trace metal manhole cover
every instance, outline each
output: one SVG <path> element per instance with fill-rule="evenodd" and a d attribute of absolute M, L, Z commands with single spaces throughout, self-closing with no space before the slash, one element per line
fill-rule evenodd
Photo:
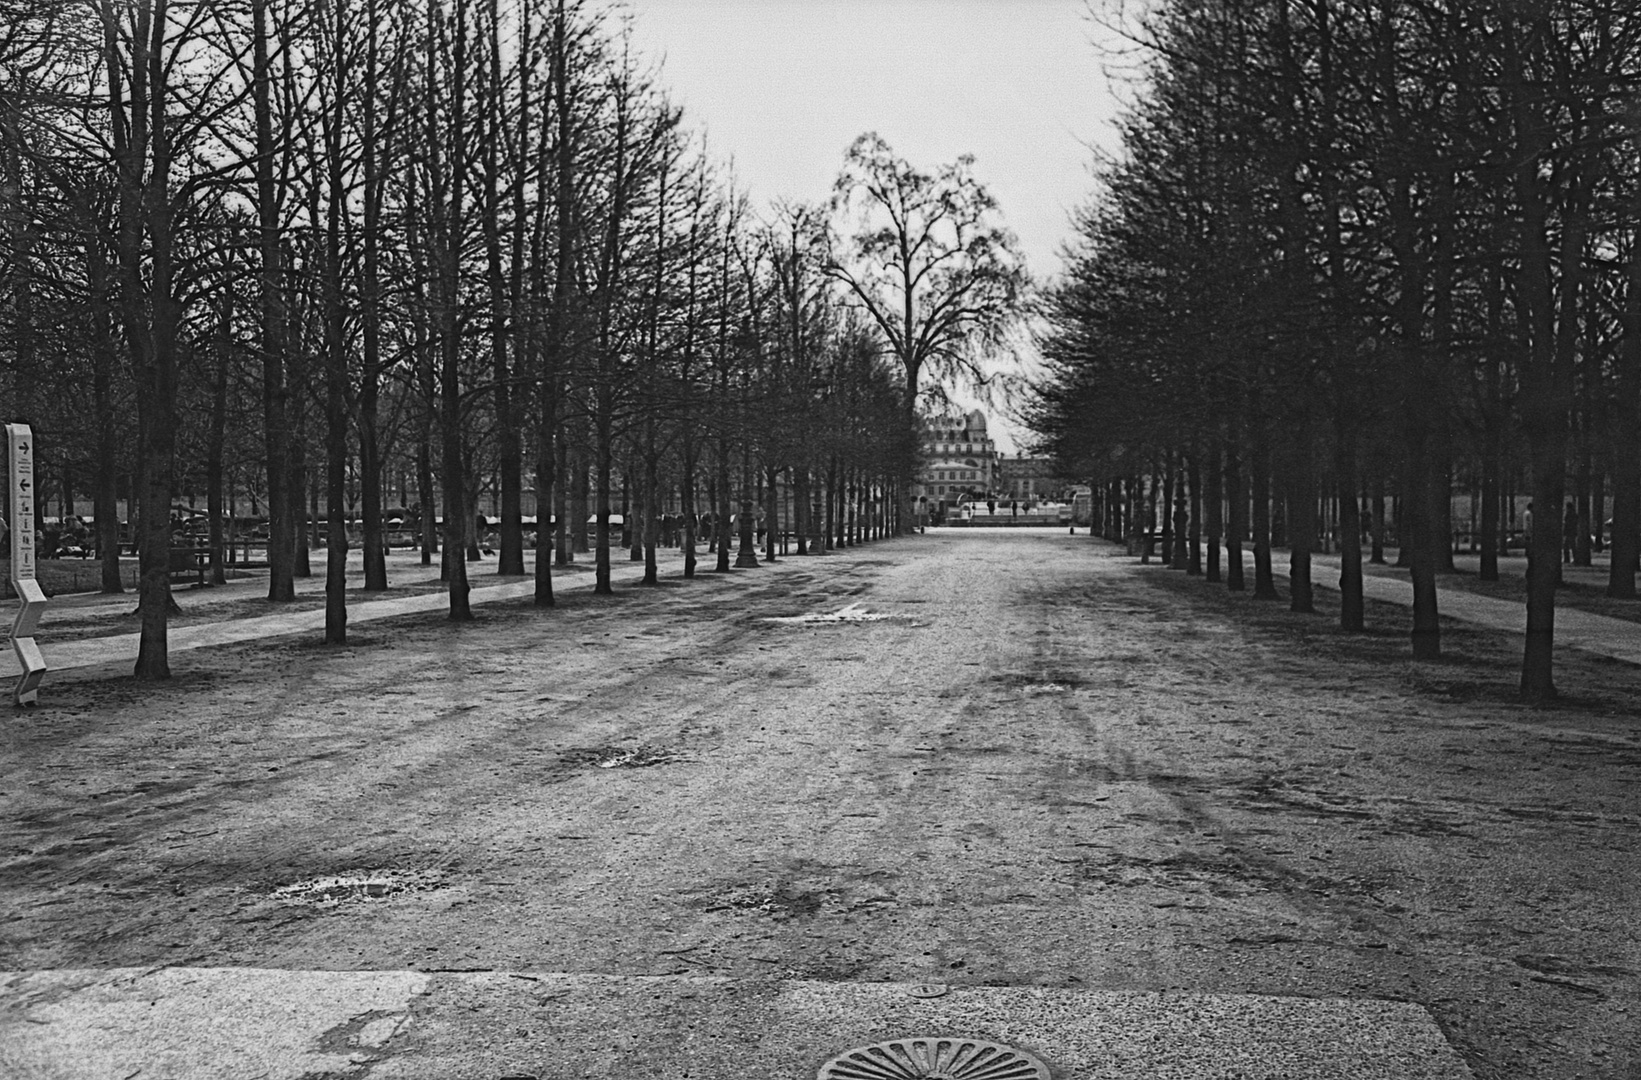
<path fill-rule="evenodd" d="M 817 1080 L 987 1080 L 1052 1080 L 1048 1068 L 1028 1053 L 993 1042 L 959 1037 L 917 1037 L 892 1040 L 850 1050 L 831 1059 L 820 1070 Z"/>

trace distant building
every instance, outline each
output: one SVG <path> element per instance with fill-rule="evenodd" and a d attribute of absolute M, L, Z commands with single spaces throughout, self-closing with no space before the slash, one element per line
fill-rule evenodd
<path fill-rule="evenodd" d="M 1011 459 L 1004 457 L 999 460 L 999 492 L 1012 501 L 1021 502 L 1063 501 L 1075 482 L 1059 476 L 1056 472 L 1054 459 L 1044 457 L 1029 457 L 1021 455 Z"/>
<path fill-rule="evenodd" d="M 914 499 L 926 499 L 931 510 L 940 504 L 956 504 L 966 495 L 981 500 L 999 495 L 999 463 L 1001 456 L 988 433 L 986 416 L 977 409 L 963 417 L 932 420 L 926 424 L 923 434 L 920 471 L 912 492 Z"/>

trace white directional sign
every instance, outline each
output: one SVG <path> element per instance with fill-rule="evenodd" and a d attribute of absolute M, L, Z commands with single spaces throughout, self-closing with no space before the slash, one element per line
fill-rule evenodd
<path fill-rule="evenodd" d="M 38 687 L 47 668 L 34 636 L 47 601 L 36 579 L 35 517 L 36 493 L 34 475 L 33 439 L 30 427 L 24 424 L 6 424 L 10 463 L 11 582 L 19 600 L 19 607 L 10 636 L 23 673 L 12 694 L 16 705 L 36 704 Z"/>

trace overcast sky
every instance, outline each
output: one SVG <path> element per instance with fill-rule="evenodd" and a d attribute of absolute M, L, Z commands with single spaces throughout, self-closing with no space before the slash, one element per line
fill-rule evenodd
<path fill-rule="evenodd" d="M 997 198 L 1036 279 L 1057 273 L 1070 211 L 1089 196 L 1092 146 L 1115 146 L 1110 125 L 1116 110 L 1083 0 L 629 0 L 639 45 L 665 59 L 662 80 L 696 126 L 705 127 L 714 156 L 734 160 L 738 177 L 760 209 L 775 199 L 825 200 L 848 145 L 862 132 L 876 130 L 904 157 L 930 170 L 967 152 L 976 156 L 975 172 Z"/>

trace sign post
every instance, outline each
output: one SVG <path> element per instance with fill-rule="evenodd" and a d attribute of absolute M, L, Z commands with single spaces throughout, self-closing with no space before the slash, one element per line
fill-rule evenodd
<path fill-rule="evenodd" d="M 20 706 L 36 704 L 39 684 L 48 669 L 34 636 L 47 601 L 36 579 L 35 516 L 35 493 L 32 432 L 27 424 L 5 424 L 10 454 L 10 554 L 11 560 L 10 579 L 19 600 L 19 607 L 11 633 L 12 644 L 22 671 L 13 693 L 14 704 Z"/>

